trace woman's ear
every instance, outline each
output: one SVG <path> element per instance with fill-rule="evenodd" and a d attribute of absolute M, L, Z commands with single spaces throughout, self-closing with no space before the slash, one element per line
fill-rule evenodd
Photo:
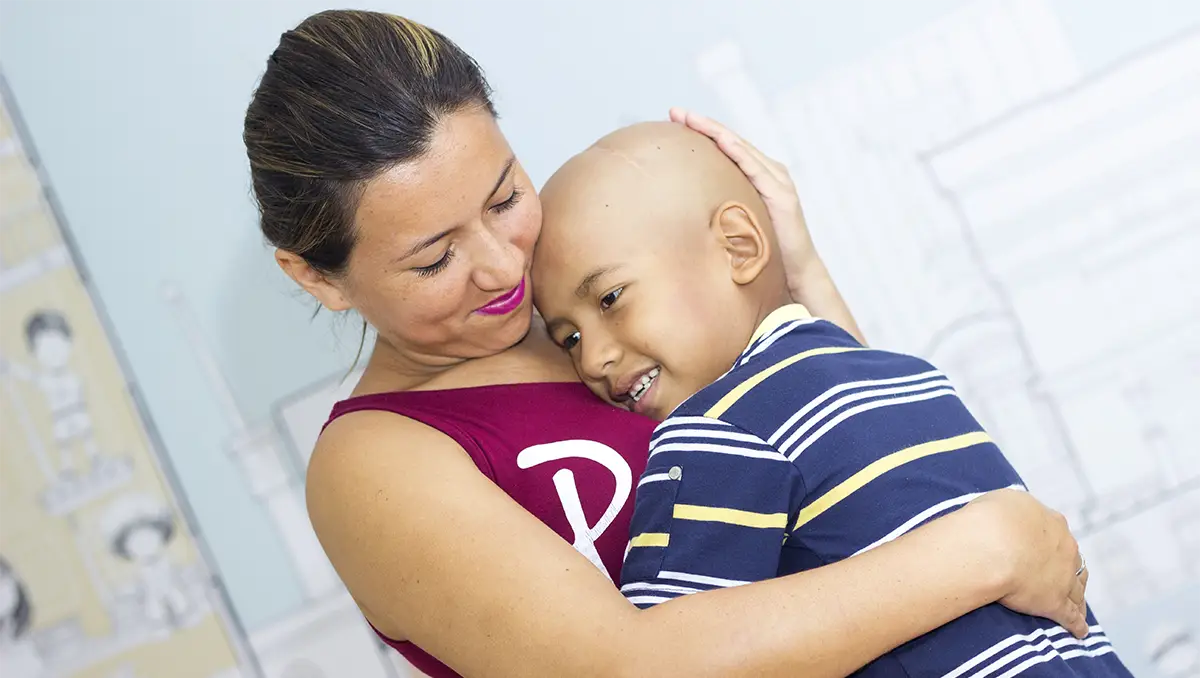
<path fill-rule="evenodd" d="M 730 200 L 717 208 L 712 217 L 711 228 L 728 256 L 731 278 L 736 284 L 743 285 L 753 283 L 769 264 L 772 256 L 770 240 L 760 221 L 745 204 Z"/>
<path fill-rule="evenodd" d="M 275 255 L 275 260 L 283 271 L 327 309 L 336 312 L 348 310 L 353 306 L 346 297 L 339 286 L 330 281 L 328 277 L 314 268 L 300 256 L 292 252 L 276 248 Z"/>

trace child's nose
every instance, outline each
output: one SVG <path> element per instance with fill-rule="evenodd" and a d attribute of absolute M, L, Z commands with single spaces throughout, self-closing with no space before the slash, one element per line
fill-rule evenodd
<path fill-rule="evenodd" d="M 605 380 L 609 377 L 613 367 L 619 359 L 620 355 L 619 349 L 616 344 L 601 334 L 590 333 L 581 339 L 582 351 L 581 367 L 587 377 L 596 380 Z"/>

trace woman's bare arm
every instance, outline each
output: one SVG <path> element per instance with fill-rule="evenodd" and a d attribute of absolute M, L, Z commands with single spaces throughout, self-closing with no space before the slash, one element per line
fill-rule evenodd
<path fill-rule="evenodd" d="M 1030 596 L 1025 610 L 1079 625 L 1080 609 L 1066 597 L 1074 564 L 1074 542 L 1068 531 L 1030 498 L 999 499 L 968 507 L 866 554 L 817 570 L 727 590 L 695 594 L 639 612 L 598 569 L 485 478 L 456 443 L 431 428 L 389 413 L 361 412 L 340 417 L 324 432 L 309 469 L 308 503 L 313 524 L 336 569 L 371 621 L 386 635 L 411 640 L 466 676 L 843 676 L 898 645 L 971 610 L 1016 592 Z"/>
<path fill-rule="evenodd" d="M 841 294 L 823 260 L 817 256 L 795 267 L 797 271 L 789 273 L 789 279 L 798 281 L 791 286 L 791 295 L 794 301 L 804 305 L 813 315 L 829 320 L 849 333 L 865 346 L 866 338 Z"/>

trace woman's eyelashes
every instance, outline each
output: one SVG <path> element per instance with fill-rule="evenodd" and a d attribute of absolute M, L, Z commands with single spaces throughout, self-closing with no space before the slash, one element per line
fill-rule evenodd
<path fill-rule="evenodd" d="M 523 191 L 518 188 L 514 187 L 509 197 L 502 202 L 489 209 L 496 213 L 502 213 L 514 207 L 520 200 L 523 195 Z"/>
<path fill-rule="evenodd" d="M 454 256 L 454 250 L 452 247 L 447 249 L 444 255 L 436 262 L 427 266 L 417 267 L 413 269 L 419 276 L 424 277 L 435 275 L 443 270 L 447 267 Z"/>
<path fill-rule="evenodd" d="M 413 269 L 419 276 L 426 277 L 435 275 L 445 269 L 454 257 L 455 253 L 453 248 L 448 248 L 445 254 L 436 262 L 427 266 L 417 267 Z M 502 202 L 488 209 L 495 213 L 502 213 L 511 209 L 520 201 L 524 191 L 514 187 L 510 195 Z"/>

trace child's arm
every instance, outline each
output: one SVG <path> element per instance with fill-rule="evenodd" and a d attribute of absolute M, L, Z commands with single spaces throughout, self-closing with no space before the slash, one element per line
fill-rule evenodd
<path fill-rule="evenodd" d="M 713 418 L 681 415 L 667 419 L 654 433 L 647 468 L 638 485 L 631 527 L 632 536 L 622 571 L 621 593 L 642 610 L 664 603 L 686 604 L 694 593 L 745 589 L 744 585 L 772 580 L 791 571 L 813 576 L 830 562 L 830 554 L 785 546 L 790 534 L 839 501 L 840 486 L 813 500 L 796 466 L 773 445 L 739 426 Z M 914 625 L 911 634 L 900 633 L 907 642 L 960 616 L 937 617 L 932 606 L 886 612 L 894 601 L 875 598 L 853 602 L 844 592 L 839 610 L 825 609 L 820 613 L 829 625 L 851 627 L 859 640 L 874 632 L 893 638 L 907 622 Z M 942 535 L 913 563 L 890 571 L 883 582 L 865 576 L 856 585 L 866 591 L 881 583 L 893 598 L 901 590 L 935 590 L 949 583 L 933 571 L 954 539 Z M 850 649 L 826 639 L 827 649 L 848 674 L 896 646 L 870 652 L 859 642 Z M 897 530 L 837 564 L 859 563 L 904 534 Z M 871 604 L 878 611 L 874 621 L 864 626 L 839 618 L 859 604 Z M 1039 615 L 1015 599 L 993 600 L 1024 614 Z M 977 492 L 941 511 L 949 511 L 985 494 Z M 1078 600 L 1081 605 L 1086 579 L 1079 579 Z M 922 530 L 916 521 L 901 528 Z M 816 537 L 828 541 L 828 533 Z"/>
<path fill-rule="evenodd" d="M 704 116 L 677 107 L 670 110 L 671 119 L 711 138 L 726 155 L 739 167 L 759 193 L 769 213 L 780 249 L 789 288 L 793 301 L 805 305 L 813 315 L 827 319 L 840 326 L 865 345 L 866 341 L 852 314 L 815 247 L 807 227 L 796 188 L 785 166 L 767 157 L 751 144 L 721 124 Z"/>
<path fill-rule="evenodd" d="M 635 605 L 643 609 L 683 595 L 777 577 L 793 497 L 804 495 L 797 468 L 762 439 L 720 420 L 678 416 L 661 424 L 652 441 L 647 469 L 638 485 L 631 527 L 631 541 L 623 567 L 621 592 Z"/>

